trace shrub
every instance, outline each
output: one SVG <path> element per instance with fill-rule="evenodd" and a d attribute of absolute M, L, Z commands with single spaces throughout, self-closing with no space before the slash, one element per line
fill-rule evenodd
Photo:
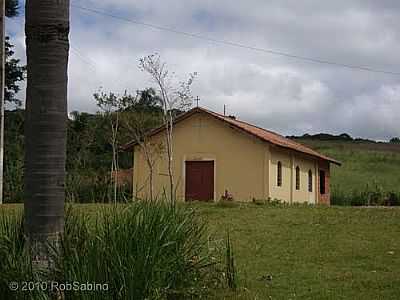
<path fill-rule="evenodd" d="M 225 208 L 234 208 L 239 206 L 239 204 L 237 202 L 229 200 L 224 200 L 222 199 L 218 201 L 215 205 L 216 207 Z"/>
<path fill-rule="evenodd" d="M 392 206 L 400 206 L 400 193 L 390 192 L 389 193 L 387 199 L 387 204 L 385 205 Z"/>
<path fill-rule="evenodd" d="M 45 293 L 35 289 L 29 293 L 22 291 L 21 286 L 16 290 L 14 291 L 10 289 L 10 284 L 14 282 L 18 283 L 25 282 L 40 282 L 41 274 L 33 272 L 30 256 L 25 245 L 23 222 L 23 217 L 19 214 L 7 214 L 6 210 L 2 210 L 0 214 L 0 290 L 0 299 L 48 299 Z"/>
<path fill-rule="evenodd" d="M 79 172 L 68 172 L 66 179 L 66 197 L 68 202 L 73 203 L 114 203 L 114 187 L 108 172 L 81 171 Z M 118 202 L 128 202 L 132 199 L 131 187 L 127 185 L 122 185 L 118 187 Z"/>
<path fill-rule="evenodd" d="M 65 292 L 65 299 L 190 299 L 205 294 L 213 287 L 222 286 L 225 259 L 221 256 L 216 256 L 219 252 L 210 252 L 208 246 L 206 224 L 198 218 L 196 211 L 180 206 L 173 207 L 165 202 L 138 202 L 128 205 L 114 205 L 99 212 L 92 219 L 71 209 L 67 211 L 65 232 L 59 248 L 51 254 L 56 267 L 47 274 L 39 274 L 33 271 L 30 255 L 25 250 L 21 215 L 10 218 L 2 216 L 0 231 L 0 257 L 2 261 L 0 269 L 0 299 L 25 299 L 15 292 L 11 293 L 7 285 L 11 281 L 41 281 L 55 277 L 57 282 L 71 282 L 107 284 L 109 289 L 95 292 L 69 291 Z M 22 295 L 31 299 L 47 299 L 48 293 L 38 291 L 36 294 Z"/>
<path fill-rule="evenodd" d="M 253 198 L 252 201 L 253 204 L 258 205 L 262 205 L 279 206 L 283 206 L 288 204 L 283 201 L 275 198 L 273 199 L 269 197 L 266 199 L 257 199 Z"/>
<path fill-rule="evenodd" d="M 339 189 L 337 186 L 333 187 L 331 197 L 331 203 L 334 205 L 340 205 L 363 206 L 396 206 L 400 205 L 400 193 L 392 191 L 384 191 L 380 185 L 376 184 L 371 186 L 367 184 L 364 190 L 361 191 L 357 190 L 353 190 L 349 193 L 346 193 Z"/>

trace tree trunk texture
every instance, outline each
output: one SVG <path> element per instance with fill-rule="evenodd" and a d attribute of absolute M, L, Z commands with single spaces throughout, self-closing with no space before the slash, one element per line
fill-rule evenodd
<path fill-rule="evenodd" d="M 25 200 L 24 204 L 25 214 L 25 231 L 29 243 L 33 249 L 35 258 L 40 261 L 49 259 L 42 250 L 47 248 L 47 242 L 57 241 L 64 229 L 65 173 L 66 151 L 67 116 L 67 71 L 69 47 L 69 0 L 27 0 L 25 8 L 26 14 L 25 32 L 26 36 L 27 71 L 25 145 Z"/>

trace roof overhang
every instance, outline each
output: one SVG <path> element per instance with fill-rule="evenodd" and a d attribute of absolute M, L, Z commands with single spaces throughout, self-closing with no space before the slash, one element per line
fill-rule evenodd
<path fill-rule="evenodd" d="M 237 124 L 241 122 L 237 120 L 224 116 L 218 114 L 203 108 L 197 107 L 192 109 L 187 112 L 182 114 L 176 118 L 173 122 L 174 125 L 188 118 L 197 113 L 204 113 L 218 120 L 226 123 L 242 132 L 255 137 L 267 143 L 272 144 L 275 146 L 293 151 L 307 155 L 340 166 L 343 164 L 339 161 L 319 153 L 316 151 L 304 145 L 295 142 L 289 139 L 279 135 L 275 133 L 273 133 L 281 138 L 281 139 L 290 141 L 293 144 L 297 144 L 308 151 L 302 151 L 292 146 L 287 146 L 283 144 L 278 144 L 268 140 L 252 132 Z M 163 125 L 146 132 L 146 136 L 150 137 L 159 133 L 165 130 L 165 126 Z M 133 141 L 121 147 L 122 150 L 127 151 L 133 150 L 134 146 L 138 144 L 137 141 Z M 259 130 L 259 128 L 250 124 L 247 124 Z"/>

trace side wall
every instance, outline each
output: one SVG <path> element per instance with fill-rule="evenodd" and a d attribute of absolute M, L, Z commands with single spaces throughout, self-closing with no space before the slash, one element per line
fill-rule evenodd
<path fill-rule="evenodd" d="M 270 197 L 273 199 L 277 199 L 286 201 L 290 203 L 311 203 L 315 204 L 318 198 L 318 192 L 319 186 L 317 180 L 317 163 L 315 159 L 309 158 L 293 151 L 286 150 L 276 147 L 271 147 L 270 188 Z M 282 186 L 277 185 L 278 162 L 281 162 L 282 166 Z M 298 166 L 300 170 L 300 189 L 296 191 L 296 169 Z M 309 192 L 308 186 L 309 182 L 309 178 L 308 174 L 311 169 L 312 175 L 312 192 Z"/>
<path fill-rule="evenodd" d="M 178 123 L 174 128 L 173 146 L 174 150 L 173 168 L 174 172 L 177 198 L 181 200 L 185 199 L 185 161 L 196 160 L 214 160 L 214 200 L 219 200 L 226 190 L 238 201 L 251 201 L 253 197 L 259 199 L 266 198 L 269 193 L 268 177 L 269 149 L 267 144 L 257 139 L 203 113 L 198 113 Z M 135 146 L 134 157 L 134 196 L 145 199 L 149 193 L 149 174 L 147 165 L 139 148 Z M 162 154 L 155 165 L 154 184 L 154 192 L 155 196 L 161 196 L 164 190 L 169 192 L 169 182 L 166 155 Z M 152 138 L 152 143 L 162 143 L 164 139 L 164 133 L 160 133 Z"/>

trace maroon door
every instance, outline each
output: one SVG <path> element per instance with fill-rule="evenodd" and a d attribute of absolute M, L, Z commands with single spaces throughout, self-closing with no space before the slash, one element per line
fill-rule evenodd
<path fill-rule="evenodd" d="M 186 180 L 185 189 L 185 197 L 186 201 L 195 200 L 208 201 L 214 199 L 214 161 L 186 161 L 186 167 L 185 165 L 186 173 L 185 182 Z"/>

